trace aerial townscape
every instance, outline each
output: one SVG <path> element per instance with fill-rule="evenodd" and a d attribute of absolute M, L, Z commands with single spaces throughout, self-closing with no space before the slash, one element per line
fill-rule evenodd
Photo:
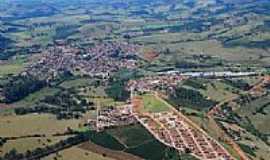
<path fill-rule="evenodd" d="M 270 0 L 265 0 L 0 0 L 0 160 L 270 160 Z"/>

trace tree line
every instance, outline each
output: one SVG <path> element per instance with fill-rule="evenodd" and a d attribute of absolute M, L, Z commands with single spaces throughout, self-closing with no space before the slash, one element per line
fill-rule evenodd
<path fill-rule="evenodd" d="M 43 148 L 37 148 L 33 150 L 29 150 L 24 153 L 18 153 L 16 149 L 12 149 L 11 151 L 7 153 L 2 157 L 0 157 L 0 160 L 36 160 L 47 156 L 51 154 L 56 153 L 67 148 L 69 148 L 73 146 L 89 140 L 89 133 L 87 132 L 83 132 L 73 137 L 70 137 L 57 143 L 53 145 L 47 146 Z"/>
<path fill-rule="evenodd" d="M 29 95 L 29 94 L 39 90 L 45 86 L 46 84 L 47 83 L 43 80 L 39 80 L 39 79 L 32 76 L 28 76 L 18 75 L 19 76 L 12 77 L 12 79 L 7 82 L 7 83 L 0 87 L 2 87 L 2 93 L 4 97 L 4 103 L 10 103 L 15 102 Z"/>

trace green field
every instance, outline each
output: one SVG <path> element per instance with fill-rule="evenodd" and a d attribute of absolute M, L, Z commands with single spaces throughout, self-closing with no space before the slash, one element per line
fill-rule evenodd
<path fill-rule="evenodd" d="M 270 117 L 270 95 L 268 95 L 255 100 L 248 104 L 242 106 L 235 112 L 237 113 L 243 117 L 248 117 L 250 120 L 250 122 L 246 122 L 246 123 L 253 123 L 250 125 L 252 125 L 259 131 L 266 134 L 270 134 L 270 127 L 268 124 Z M 245 123 L 245 121 L 243 122 L 244 123 Z"/>
<path fill-rule="evenodd" d="M 58 92 L 59 91 L 60 91 L 59 89 L 55 88 L 50 88 L 46 87 L 42 89 L 29 95 L 23 99 L 17 102 L 16 102 L 12 104 L 16 107 L 30 107 L 36 104 L 41 100 L 47 96 L 51 96 Z"/>
<path fill-rule="evenodd" d="M 223 101 L 227 99 L 229 99 L 237 95 L 233 93 L 232 92 L 233 88 L 230 86 L 223 83 L 219 81 L 214 81 L 207 84 L 206 90 L 200 90 L 201 93 L 205 96 L 210 98 L 210 99 L 218 102 Z"/>
<path fill-rule="evenodd" d="M 7 141 L 4 146 L 0 148 L 0 156 L 8 152 L 14 148 L 19 152 L 25 152 L 28 150 L 32 150 L 38 147 L 45 147 L 49 145 L 55 144 L 61 140 L 65 139 L 69 136 L 59 136 L 57 137 L 52 134 L 62 133 L 66 132 L 67 128 L 78 129 L 81 122 L 81 120 L 67 120 L 63 121 L 57 120 L 55 116 L 47 114 L 27 114 L 29 115 L 19 116 L 12 115 L 8 116 L 1 116 L 0 123 L 0 136 L 3 137 L 21 137 L 21 138 L 14 140 Z M 35 135 L 40 135 L 43 137 L 33 137 L 25 138 L 22 136 L 32 136 Z"/>
<path fill-rule="evenodd" d="M 73 119 L 69 120 L 57 120 L 55 116 L 48 114 L 27 114 L 29 115 L 19 116 L 13 116 L 15 115 L 7 116 L 2 116 L 0 120 L 0 134 L 2 137 L 6 137 L 15 136 L 15 137 L 28 135 L 39 134 L 51 135 L 57 133 L 61 133 L 65 132 L 68 127 L 75 129 L 77 129 L 79 125 L 82 121 Z"/>
<path fill-rule="evenodd" d="M 79 87 L 88 86 L 89 86 L 92 81 L 91 79 L 85 78 L 78 78 L 74 79 L 65 81 L 58 86 L 68 89 L 69 88 Z"/>
<path fill-rule="evenodd" d="M 15 75 L 21 72 L 25 69 L 26 65 L 26 60 L 23 58 L 18 58 L 14 60 L 5 61 L 2 65 L 0 62 L 0 77 L 3 76 L 11 75 L 13 74 Z"/>
<path fill-rule="evenodd" d="M 135 125 L 122 127 L 110 129 L 106 131 L 98 133 L 94 132 L 91 133 L 91 141 L 96 144 L 103 146 L 103 147 L 118 151 L 122 151 L 133 154 L 147 160 L 162 160 L 160 159 L 168 160 L 170 156 L 179 156 L 179 153 L 174 151 L 175 150 L 170 149 L 158 141 L 144 128 L 141 125 L 137 124 Z M 183 155 L 186 159 L 184 160 L 197 160 L 193 157 L 188 155 Z"/>
<path fill-rule="evenodd" d="M 50 155 L 50 156 L 40 159 L 43 160 L 55 160 L 57 157 L 57 160 L 114 160 L 108 157 L 105 157 L 101 155 L 88 151 L 81 149 L 75 146 L 75 147 L 70 148 L 59 152 L 60 153 Z"/>
<path fill-rule="evenodd" d="M 170 108 L 170 106 L 159 99 L 157 99 L 154 95 L 148 94 L 142 96 L 143 104 L 144 105 L 143 110 L 147 112 L 152 112 L 154 113 L 168 111 Z"/>
<path fill-rule="evenodd" d="M 33 138 L 25 138 L 14 140 L 8 141 L 8 142 L 4 144 L 4 146 L 0 148 L 0 156 L 1 156 L 15 148 L 19 153 L 24 153 L 28 150 L 33 150 L 39 147 L 39 148 L 43 148 L 49 145 L 52 145 L 59 142 L 60 141 L 65 139 L 69 137 L 67 136 L 56 137 L 50 136 L 45 136 L 47 137 Z"/>
<path fill-rule="evenodd" d="M 152 141 L 153 141 L 153 137 L 143 128 L 139 125 L 131 125 L 133 126 L 121 127 L 114 129 L 108 130 L 108 133 L 112 135 L 120 141 L 121 143 L 127 145 L 125 146 L 131 148 L 144 144 L 145 142 Z"/>

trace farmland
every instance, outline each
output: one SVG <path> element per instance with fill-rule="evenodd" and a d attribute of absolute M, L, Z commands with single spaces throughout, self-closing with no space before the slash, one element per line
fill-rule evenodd
<path fill-rule="evenodd" d="M 1 124 L 2 124 L 0 128 L 1 136 L 8 136 L 6 137 L 13 136 L 21 136 L 39 134 L 52 135 L 56 133 L 62 133 L 66 131 L 67 127 L 70 127 L 75 129 L 78 128 L 79 121 L 77 120 L 57 121 L 55 117 L 51 115 L 47 114 L 40 114 L 42 115 L 34 114 L 29 114 L 31 115 L 19 116 L 6 116 L 2 118 L 1 119 Z M 53 125 L 47 125 L 49 124 L 55 124 Z"/>
<path fill-rule="evenodd" d="M 6 153 L 15 148 L 20 152 L 24 152 L 34 149 L 38 147 L 43 147 L 47 145 L 53 144 L 59 141 L 67 138 L 69 136 L 63 136 L 55 137 L 54 134 L 65 133 L 67 130 L 67 128 L 77 129 L 79 127 L 80 121 L 76 120 L 62 121 L 58 121 L 54 116 L 45 114 L 39 115 L 31 114 L 33 115 L 19 116 L 5 116 L 1 118 L 1 124 L 0 131 L 1 137 L 18 137 L 18 139 L 8 141 L 2 149 L 1 147 L 1 155 Z M 33 135 L 40 135 L 40 137 L 36 137 Z M 55 125 L 49 125 L 53 123 Z"/>
<path fill-rule="evenodd" d="M 42 159 L 43 160 L 54 160 L 56 156 L 58 160 L 72 160 L 76 159 L 85 160 L 89 160 L 89 158 L 97 160 L 114 160 L 108 157 L 104 156 L 91 152 L 81 149 L 75 146 L 75 147 L 68 149 L 64 150 L 56 155 L 51 155 Z"/>

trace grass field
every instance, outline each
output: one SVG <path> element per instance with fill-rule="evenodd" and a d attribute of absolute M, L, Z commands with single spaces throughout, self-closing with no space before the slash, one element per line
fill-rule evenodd
<path fill-rule="evenodd" d="M 35 138 L 25 138 L 14 140 L 8 141 L 8 142 L 4 144 L 4 146 L 0 148 L 0 156 L 3 155 L 11 150 L 15 148 L 18 152 L 23 153 L 24 153 L 28 150 L 33 150 L 39 147 L 39 148 L 43 148 L 47 146 L 48 145 L 52 145 L 58 142 L 67 138 L 67 136 L 56 137 L 48 136 L 49 137 Z"/>
<path fill-rule="evenodd" d="M 12 104 L 16 107 L 26 107 L 30 106 L 29 107 L 35 104 L 36 103 L 37 103 L 41 100 L 47 96 L 51 96 L 55 94 L 55 93 L 59 91 L 59 89 L 55 88 L 51 88 L 45 87 L 47 88 L 44 88 L 40 90 L 29 95 L 23 99 L 17 102 L 16 102 Z"/>
<path fill-rule="evenodd" d="M 115 106 L 122 105 L 125 103 L 116 101 L 112 98 L 108 97 L 106 93 L 105 92 L 105 88 L 101 86 L 97 87 L 93 86 L 87 86 L 89 87 L 84 87 L 80 89 L 79 88 L 80 92 L 79 95 L 83 96 L 93 102 L 100 105 L 101 106 Z M 86 82 L 87 83 L 89 82 L 86 80 L 78 80 L 78 81 L 68 82 L 66 83 L 72 83 L 74 82 L 76 85 L 76 83 L 80 84 L 77 82 L 79 81 L 83 81 L 82 83 Z M 71 84 L 70 84 L 67 86 L 71 86 Z"/>
<path fill-rule="evenodd" d="M 78 129 L 81 122 L 80 120 L 66 120 L 61 121 L 57 120 L 55 116 L 47 114 L 27 114 L 29 115 L 19 116 L 12 115 L 10 116 L 1 116 L 0 121 L 0 137 L 20 137 L 22 138 L 7 141 L 4 146 L 0 148 L 0 156 L 8 152 L 15 147 L 18 152 L 25 152 L 28 150 L 32 150 L 39 147 L 46 147 L 47 145 L 51 145 L 56 143 L 62 140 L 67 138 L 67 136 L 60 136 L 56 137 L 52 134 L 60 133 L 64 133 L 67 129 L 69 127 L 73 129 Z M 33 135 L 42 135 L 42 137 L 32 137 L 26 138 L 21 136 L 30 136 Z"/>
<path fill-rule="evenodd" d="M 147 94 L 142 96 L 143 102 L 143 106 L 144 104 L 143 110 L 147 112 L 161 112 L 168 111 L 169 109 L 169 108 L 168 104 L 167 104 L 162 101 L 158 99 L 153 95 L 149 94 Z"/>
<path fill-rule="evenodd" d="M 241 136 L 242 138 L 238 141 L 236 142 L 238 143 L 246 145 L 250 147 L 252 147 L 256 146 L 256 148 L 253 152 L 255 155 L 252 156 L 252 159 L 257 160 L 265 159 L 266 160 L 270 158 L 269 146 L 255 136 L 248 132 L 244 131 L 245 132 L 241 132 Z M 237 126 L 237 128 L 232 128 L 232 125 L 228 123 L 224 122 L 223 121 L 223 125 L 229 128 L 231 128 L 236 131 L 239 130 Z M 243 128 L 240 129 L 243 130 Z"/>
<path fill-rule="evenodd" d="M 262 97 L 253 101 L 250 103 L 246 105 L 241 106 L 236 112 L 243 117 L 248 117 L 255 128 L 261 132 L 266 134 L 270 134 L 270 127 L 268 124 L 270 120 L 270 104 L 269 106 L 270 100 L 270 95 L 264 97 Z M 263 112 L 264 114 L 260 113 Z M 258 111 L 261 110 L 260 112 Z"/>
<path fill-rule="evenodd" d="M 138 42 L 144 44 L 148 47 L 150 47 L 160 51 L 164 50 L 164 48 L 170 48 L 170 50 L 173 54 L 172 55 L 175 59 L 180 58 L 184 55 L 197 55 L 202 54 L 216 57 L 233 62 L 244 62 L 249 61 L 254 63 L 256 59 L 257 60 L 262 61 L 264 60 L 260 58 L 258 53 L 260 53 L 267 56 L 267 52 L 262 49 L 258 48 L 249 48 L 240 46 L 234 47 L 224 47 L 219 41 L 213 40 L 205 40 L 208 33 L 203 32 L 199 34 L 187 33 L 159 34 L 155 34 L 148 36 L 142 36 L 132 40 Z"/>
<path fill-rule="evenodd" d="M 21 136 L 37 134 L 44 134 L 49 136 L 50 135 L 57 133 L 62 133 L 66 131 L 67 127 L 74 128 L 72 129 L 77 129 L 79 124 L 82 121 L 78 120 L 60 120 L 62 121 L 57 120 L 55 116 L 48 114 L 27 114 L 29 115 L 19 116 L 2 116 L 0 120 L 0 136 L 4 137 L 17 136 Z"/>
<path fill-rule="evenodd" d="M 114 160 L 108 157 L 105 157 L 101 155 L 95 153 L 82 149 L 79 148 L 75 146 L 75 147 L 70 148 L 62 151 L 57 154 L 53 154 L 47 157 L 40 159 L 43 160 L 55 160 L 57 157 L 57 160 Z"/>
<path fill-rule="evenodd" d="M 77 78 L 79 79 L 69 80 L 65 81 L 58 86 L 68 89 L 69 88 L 71 88 L 76 87 L 87 86 L 91 83 L 91 79 L 85 78 Z"/>
<path fill-rule="evenodd" d="M 26 65 L 26 63 L 25 59 L 21 58 L 19 58 L 15 60 L 11 60 L 4 62 L 6 63 L 1 64 L 0 62 L 0 77 L 3 76 L 11 74 L 17 74 L 21 72 L 25 69 Z"/>
<path fill-rule="evenodd" d="M 236 95 L 230 91 L 232 91 L 232 87 L 223 83 L 219 81 L 211 81 L 211 82 L 207 84 L 207 86 L 205 90 L 200 90 L 201 93 L 205 96 L 211 98 L 211 100 L 213 100 L 219 102 L 225 100 L 234 96 Z"/>

